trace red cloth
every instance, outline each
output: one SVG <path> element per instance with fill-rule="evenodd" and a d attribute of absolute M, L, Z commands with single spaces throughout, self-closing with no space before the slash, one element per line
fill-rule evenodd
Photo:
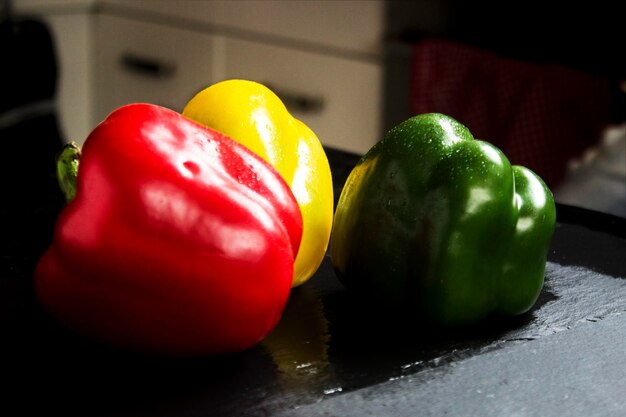
<path fill-rule="evenodd" d="M 476 138 L 488 141 L 501 149 L 512 163 L 526 166 L 542 177 L 550 187 L 556 186 L 563 178 L 569 160 L 580 156 L 584 150 L 598 142 L 603 129 L 610 123 L 612 82 L 580 71 L 558 65 L 538 64 L 505 58 L 497 54 L 474 47 L 440 39 L 430 39 L 414 44 L 412 72 L 412 114 L 435 112 L 447 114 L 467 126 Z"/>

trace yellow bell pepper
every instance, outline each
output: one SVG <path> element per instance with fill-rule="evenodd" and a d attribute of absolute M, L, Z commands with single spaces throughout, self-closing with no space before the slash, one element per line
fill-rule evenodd
<path fill-rule="evenodd" d="M 327 157 L 320 142 L 314 133 L 303 123 L 290 114 L 280 99 L 269 89 L 260 83 L 244 80 L 227 80 L 215 84 L 199 92 L 188 102 L 183 111 L 183 115 L 201 124 L 223 133 L 247 147 L 270 163 L 282 176 L 289 185 L 299 205 L 303 219 L 303 234 L 300 248 L 295 261 L 292 287 L 296 287 L 309 279 L 316 271 L 324 258 L 330 237 L 333 215 L 333 189 L 331 172 Z"/>

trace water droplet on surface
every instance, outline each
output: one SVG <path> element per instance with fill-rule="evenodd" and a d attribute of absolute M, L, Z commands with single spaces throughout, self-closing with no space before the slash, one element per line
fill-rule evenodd
<path fill-rule="evenodd" d="M 342 387 L 334 387 L 336 388 L 332 388 L 326 389 L 323 391 L 324 395 L 329 395 L 341 392 L 343 391 Z"/>

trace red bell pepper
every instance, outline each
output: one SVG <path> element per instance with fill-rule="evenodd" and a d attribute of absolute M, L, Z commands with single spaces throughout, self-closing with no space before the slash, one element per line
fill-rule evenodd
<path fill-rule="evenodd" d="M 202 126 L 171 110 L 148 104 L 132 104 L 117 109 L 92 131 L 83 147 L 77 177 L 75 198 L 64 208 L 57 221 L 53 242 L 38 263 L 35 273 L 36 292 L 44 308 L 64 325 L 84 335 L 118 347 L 151 353 L 181 355 L 230 353 L 248 348 L 262 340 L 277 324 L 290 292 L 294 263 L 302 233 L 302 220 L 298 205 L 289 187 L 275 170 L 259 157 L 226 136 Z"/>

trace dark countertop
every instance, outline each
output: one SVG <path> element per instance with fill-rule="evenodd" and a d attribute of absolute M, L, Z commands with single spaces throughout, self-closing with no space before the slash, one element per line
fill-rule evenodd
<path fill-rule="evenodd" d="M 180 359 L 147 357 L 108 349 L 63 330 L 40 310 L 32 291 L 32 270 L 40 252 L 45 247 L 58 204 L 23 213 L 20 220 L 5 221 L 0 274 L 0 301 L 1 367 L 0 414 L 38 416 L 226 416 L 307 415 L 342 416 L 477 415 L 607 416 L 626 414 L 626 370 L 624 366 L 626 326 L 626 219 L 561 205 L 557 207 L 558 222 L 549 257 L 544 290 L 533 310 L 519 317 L 492 321 L 464 331 L 448 331 L 386 317 L 373 306 L 364 306 L 348 294 L 336 279 L 328 258 L 309 282 L 293 291 L 281 323 L 263 343 L 241 354 L 219 357 Z M 336 181 L 343 183 L 356 156 L 330 153 Z"/>

